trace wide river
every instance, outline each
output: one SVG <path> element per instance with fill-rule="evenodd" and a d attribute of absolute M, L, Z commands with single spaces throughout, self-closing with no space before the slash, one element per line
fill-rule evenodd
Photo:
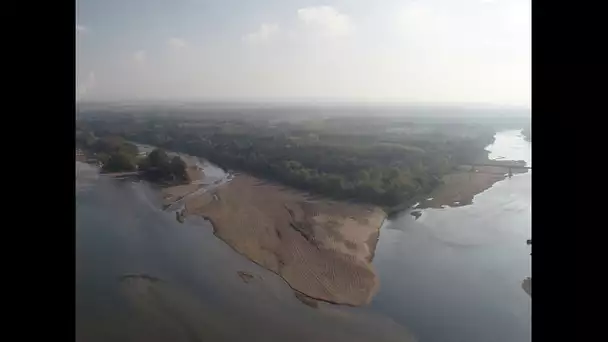
<path fill-rule="evenodd" d="M 426 209 L 417 220 L 407 212 L 384 223 L 373 263 L 380 279 L 380 290 L 369 306 L 357 308 L 320 304 L 317 309 L 301 303 L 281 278 L 250 262 L 213 235 L 210 224 L 201 219 L 188 219 L 183 224 L 176 221 L 174 213 L 161 210 L 158 191 L 145 182 L 121 181 L 99 176 L 95 168 L 78 163 L 76 186 L 76 341 L 404 341 L 439 342 L 448 341 L 481 342 L 499 341 L 510 342 L 529 341 L 530 335 L 531 299 L 521 287 L 522 281 L 530 275 L 531 251 L 525 240 L 531 237 L 531 171 L 497 183 L 490 189 L 476 196 L 472 205 L 454 208 Z M 531 166 L 531 148 L 518 131 L 497 132 L 495 143 L 488 147 L 491 158 L 525 160 Z M 255 275 L 247 284 L 237 275 L 238 270 Z M 120 279 L 125 274 L 147 274 L 152 280 L 134 278 Z M 211 174 L 220 178 L 219 170 L 213 167 Z"/>

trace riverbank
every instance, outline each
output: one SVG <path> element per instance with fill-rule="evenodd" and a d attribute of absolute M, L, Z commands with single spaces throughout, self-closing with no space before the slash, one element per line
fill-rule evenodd
<path fill-rule="evenodd" d="M 240 174 L 229 182 L 209 192 L 186 197 L 184 215 L 198 215 L 206 218 L 213 224 L 216 235 L 238 252 L 246 256 L 251 260 L 281 276 L 295 291 L 315 299 L 328 302 L 356 306 L 368 303 L 378 289 L 378 280 L 371 266 L 380 228 L 387 214 L 377 207 L 322 199 L 277 184 Z M 175 194 L 187 191 L 185 187 L 179 188 L 172 187 L 164 191 Z"/>
<path fill-rule="evenodd" d="M 443 177 L 443 183 L 430 193 L 426 199 L 421 199 L 415 209 L 436 208 L 441 208 L 447 206 L 454 207 L 468 205 L 472 204 L 474 197 L 478 194 L 483 192 L 491 187 L 497 182 L 504 180 L 508 177 L 508 169 L 504 166 L 476 166 L 472 171 L 471 166 L 461 166 L 459 169 Z M 527 173 L 526 169 L 513 168 L 512 174 Z M 513 161 L 492 161 L 492 163 L 508 165 Z"/>
<path fill-rule="evenodd" d="M 278 274 L 298 293 L 314 299 L 339 304 L 357 306 L 369 303 L 378 288 L 378 281 L 371 264 L 375 251 L 381 225 L 386 217 L 386 212 L 376 206 L 334 201 L 316 196 L 272 182 L 240 173 L 229 182 L 206 192 L 196 193 L 205 186 L 193 183 L 166 187 L 162 190 L 165 208 L 181 200 L 185 209 L 179 214 L 182 219 L 190 215 L 202 216 L 213 224 L 215 234 L 235 250 L 256 263 Z M 417 204 L 416 209 L 439 208 L 446 206 L 461 206 L 471 204 L 474 197 L 507 177 L 508 170 L 503 166 L 478 166 L 474 168 L 464 166 L 445 176 L 442 184 Z M 526 172 L 526 169 L 513 169 L 514 173 Z M 499 165 L 513 163 L 508 161 L 499 161 Z"/>
<path fill-rule="evenodd" d="M 386 212 L 377 206 L 336 201 L 313 195 L 273 182 L 240 173 L 227 183 L 201 192 L 206 186 L 199 181 L 205 176 L 199 170 L 197 179 L 195 165 L 188 163 L 191 183 L 162 187 L 163 205 L 167 208 L 179 201 L 183 208 L 178 215 L 180 222 L 189 215 L 201 216 L 213 224 L 215 234 L 240 254 L 281 276 L 297 293 L 320 301 L 357 306 L 369 303 L 378 288 L 377 276 L 371 266 L 381 225 L 386 217 Z M 461 206 L 471 204 L 474 197 L 508 176 L 508 165 L 520 165 L 512 161 L 490 161 L 496 166 L 462 166 L 452 173 L 445 176 L 442 184 L 419 200 L 416 209 L 439 208 L 446 206 Z M 514 173 L 528 171 L 524 169 L 513 169 Z"/>
<path fill-rule="evenodd" d="M 173 203 L 182 199 L 186 196 L 204 187 L 203 185 L 198 182 L 204 178 L 204 172 L 197 167 L 197 165 L 186 159 L 182 158 L 187 165 L 186 172 L 188 175 L 189 182 L 185 184 L 174 185 L 170 186 L 166 186 L 162 188 L 161 192 L 163 196 L 163 205 L 164 207 L 168 206 Z"/>

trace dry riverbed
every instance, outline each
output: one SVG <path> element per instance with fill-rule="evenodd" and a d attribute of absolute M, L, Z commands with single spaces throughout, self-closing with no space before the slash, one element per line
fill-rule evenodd
<path fill-rule="evenodd" d="M 368 303 L 378 288 L 377 276 L 371 266 L 380 228 L 387 214 L 377 207 L 314 198 L 308 194 L 245 175 L 237 175 L 229 182 L 211 191 L 186 197 L 184 215 L 200 215 L 212 222 L 216 235 L 241 254 L 281 276 L 296 292 L 318 300 L 355 306 Z M 175 198 L 182 198 L 196 189 L 191 185 L 166 188 L 165 193 Z"/>

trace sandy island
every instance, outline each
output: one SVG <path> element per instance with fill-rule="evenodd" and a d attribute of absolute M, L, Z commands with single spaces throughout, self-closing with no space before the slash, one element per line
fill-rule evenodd
<path fill-rule="evenodd" d="M 378 288 L 378 279 L 371 265 L 379 234 L 379 230 L 386 216 L 385 212 L 377 206 L 334 201 L 316 196 L 275 183 L 239 173 L 229 182 L 203 193 L 192 194 L 205 185 L 194 183 L 163 188 L 165 207 L 182 199 L 185 208 L 178 217 L 193 215 L 202 216 L 213 224 L 215 234 L 238 252 L 260 265 L 278 274 L 295 290 L 297 295 L 332 303 L 356 306 L 368 304 Z M 482 166 L 473 171 L 468 166 L 444 177 L 444 182 L 415 208 L 420 209 L 432 207 L 439 208 L 445 205 L 456 206 L 471 204 L 474 196 L 507 177 L 505 167 L 493 166 Z M 528 171 L 513 169 L 515 173 Z"/>
<path fill-rule="evenodd" d="M 163 189 L 166 205 L 173 199 L 183 198 L 185 206 L 184 215 L 200 215 L 211 221 L 216 235 L 237 251 L 257 263 L 281 276 L 294 290 L 312 298 L 333 303 L 357 306 L 368 303 L 378 289 L 378 279 L 371 266 L 380 228 L 386 216 L 383 210 L 375 206 L 346 203 L 316 198 L 309 194 L 242 174 L 234 177 L 231 181 L 208 192 L 187 197 L 183 196 L 197 188 L 186 185 Z"/>

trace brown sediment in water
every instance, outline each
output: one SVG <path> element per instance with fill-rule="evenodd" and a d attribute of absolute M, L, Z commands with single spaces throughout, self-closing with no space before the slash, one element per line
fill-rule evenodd
<path fill-rule="evenodd" d="M 492 187 L 495 183 L 507 179 L 508 168 L 497 166 L 480 166 L 475 168 L 476 171 L 471 172 L 471 166 L 463 166 L 457 171 L 443 177 L 443 184 L 438 187 L 425 199 L 420 202 L 416 209 L 434 208 L 441 208 L 444 206 L 449 206 L 454 207 L 468 205 L 472 204 L 474 196 Z M 528 171 L 525 169 L 513 169 L 513 174 L 524 173 Z M 507 163 L 511 161 L 504 161 Z"/>
<path fill-rule="evenodd" d="M 294 290 L 294 294 L 297 299 L 304 304 L 310 307 L 314 308 L 318 308 L 319 304 L 318 305 L 318 301 L 299 292 L 295 291 Z"/>
<path fill-rule="evenodd" d="M 192 182 L 201 180 L 204 176 L 204 175 L 203 171 L 198 168 L 195 164 L 189 164 L 187 161 L 187 165 L 186 172 L 188 175 L 189 180 Z"/>
<path fill-rule="evenodd" d="M 332 201 L 325 199 L 314 199 L 308 194 L 245 175 L 238 175 L 234 179 L 211 192 L 187 197 L 184 201 L 187 215 L 200 215 L 212 222 L 216 235 L 238 252 L 260 265 L 278 274 L 295 290 L 309 297 L 326 302 L 356 306 L 368 303 L 378 289 L 378 279 L 370 264 L 376 245 L 380 228 L 386 215 L 379 207 Z"/>
<path fill-rule="evenodd" d="M 531 298 L 531 277 L 527 277 L 527 278 L 523 280 L 522 284 L 522 288 Z"/>
<path fill-rule="evenodd" d="M 190 183 L 190 184 L 177 185 L 163 188 L 161 192 L 163 196 L 163 205 L 167 206 L 173 203 L 182 199 L 186 196 L 198 190 L 203 187 L 203 185 Z"/>
<path fill-rule="evenodd" d="M 77 322 L 76 341 L 112 341 L 116 340 L 153 342 L 176 341 L 283 341 L 287 340 L 296 341 L 416 341 L 409 331 L 392 320 L 381 315 L 363 311 L 343 311 L 338 308 L 324 307 L 313 316 L 302 316 L 293 311 L 274 307 L 275 301 L 266 301 L 271 298 L 251 298 L 250 302 L 237 301 L 236 303 L 214 304 L 214 300 L 203 297 L 174 282 L 154 281 L 138 275 L 120 282 L 118 289 L 127 306 L 128 311 L 123 314 L 120 310 L 111 312 L 114 316 L 102 320 L 96 319 L 92 325 L 82 321 Z M 317 301 L 295 291 L 296 298 L 312 308 L 320 306 Z M 305 325 L 300 318 L 308 318 Z M 234 315 L 234 310 L 241 310 L 238 315 Z"/>
<path fill-rule="evenodd" d="M 247 272 L 243 271 L 237 271 L 238 276 L 239 276 L 244 283 L 249 283 L 252 279 L 253 281 L 254 276 L 251 274 Z"/>
<path fill-rule="evenodd" d="M 185 219 L 184 209 L 180 211 L 176 211 L 176 220 L 181 223 L 184 223 Z"/>

